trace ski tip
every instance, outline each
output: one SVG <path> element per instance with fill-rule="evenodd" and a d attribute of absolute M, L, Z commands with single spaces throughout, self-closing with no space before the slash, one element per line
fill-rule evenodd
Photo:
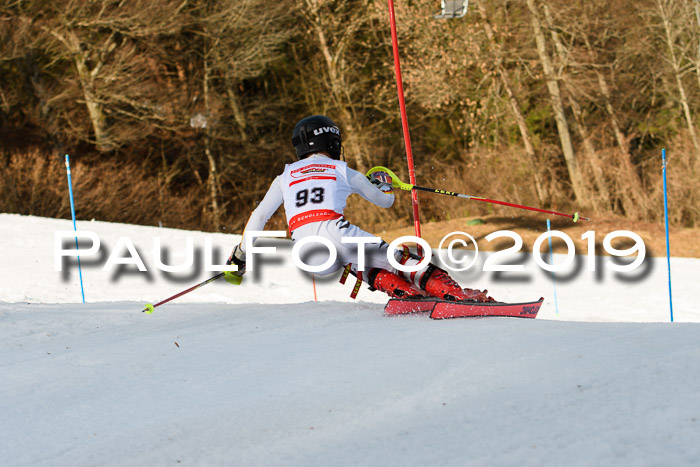
<path fill-rule="evenodd" d="M 154 306 L 152 304 L 148 303 L 142 311 L 143 312 L 144 312 L 147 314 L 152 314 L 154 310 Z"/>

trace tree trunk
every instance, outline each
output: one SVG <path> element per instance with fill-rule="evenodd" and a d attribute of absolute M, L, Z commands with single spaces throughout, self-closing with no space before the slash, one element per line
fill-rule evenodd
<path fill-rule="evenodd" d="M 77 72 L 95 139 L 95 145 L 99 151 L 109 151 L 115 149 L 107 128 L 106 120 L 102 105 L 97 97 L 96 79 L 104 63 L 103 58 L 117 47 L 112 34 L 105 43 L 101 56 L 97 58 L 91 58 L 88 51 L 82 49 L 80 40 L 73 32 L 69 32 L 67 37 L 55 30 L 50 30 L 51 35 L 64 45 L 71 56 Z"/>
<path fill-rule="evenodd" d="M 95 144 L 98 150 L 103 151 L 108 151 L 113 149 L 107 129 L 105 116 L 101 105 L 96 97 L 96 92 L 94 80 L 89 75 L 83 58 L 75 56 L 75 64 L 79 75 L 87 110 L 92 126 L 95 139 Z"/>
<path fill-rule="evenodd" d="M 205 137 L 205 153 L 207 157 L 209 165 L 209 172 L 208 183 L 211 199 L 212 214 L 215 230 L 220 231 L 221 224 L 220 221 L 221 217 L 218 199 L 218 175 L 216 163 L 210 147 L 210 137 L 207 129 L 207 133 Z"/>
<path fill-rule="evenodd" d="M 203 95 L 205 106 L 205 113 L 207 120 L 204 130 L 205 132 L 205 152 L 208 162 L 209 167 L 208 184 L 210 193 L 212 214 L 214 226 L 216 231 L 220 231 L 221 224 L 220 221 L 221 218 L 218 197 L 219 189 L 217 165 L 215 158 L 211 150 L 211 139 L 210 134 L 211 130 L 210 117 L 209 85 L 211 69 L 210 70 L 208 54 L 205 53 L 203 66 L 204 70 L 203 83 Z"/>
<path fill-rule="evenodd" d="M 235 121 L 238 127 L 239 134 L 243 142 L 247 142 L 248 138 L 246 131 L 247 129 L 247 122 L 244 114 L 241 108 L 239 96 L 238 97 L 236 86 L 238 84 L 226 71 L 227 67 L 217 48 L 216 53 L 217 66 L 219 70 L 224 70 L 225 91 L 228 98 L 228 102 Z"/>
<path fill-rule="evenodd" d="M 608 186 L 603 171 L 603 165 L 600 160 L 594 146 L 590 136 L 590 132 L 586 124 L 581 107 L 573 94 L 573 89 L 567 86 L 567 82 L 564 78 L 562 81 L 567 90 L 566 95 L 574 118 L 570 124 L 581 140 L 586 160 L 592 171 L 596 189 L 598 194 L 597 198 L 593 204 L 596 209 L 601 204 L 609 203 L 610 196 Z M 546 2 L 543 6 L 545 21 L 553 43 L 560 70 L 560 76 L 565 76 L 564 70 L 568 67 L 570 54 L 568 50 L 563 45 L 556 30 L 550 10 Z M 606 209 L 611 206 L 605 206 Z"/>
<path fill-rule="evenodd" d="M 229 105 L 233 114 L 234 119 L 237 123 L 239 134 L 243 142 L 247 142 L 248 138 L 246 131 L 247 129 L 247 123 L 240 106 L 240 102 L 234 86 L 230 84 L 227 78 L 226 94 L 227 93 L 229 100 Z"/>
<path fill-rule="evenodd" d="M 594 70 L 597 76 L 599 87 L 604 98 L 604 102 L 606 111 L 608 113 L 615 137 L 616 141 L 621 152 L 629 157 L 629 145 L 626 138 L 621 130 L 612 106 L 609 88 L 604 76 L 599 70 Z"/>
<path fill-rule="evenodd" d="M 581 139 L 584 152 L 592 169 L 596 189 L 598 193 L 598 199 L 595 204 L 596 206 L 602 204 L 607 210 L 612 206 L 606 205 L 610 199 L 610 195 L 603 169 L 603 165 L 599 159 L 590 137 L 590 133 L 586 124 L 583 118 L 583 113 L 577 101 L 569 93 L 568 98 L 574 117 L 572 125 Z"/>
<path fill-rule="evenodd" d="M 687 124 L 688 130 L 696 152 L 700 152 L 700 143 L 692 117 L 686 91 L 682 81 L 682 77 L 681 64 L 674 49 L 674 42 L 671 35 L 671 26 L 669 17 L 660 0 L 657 0 L 657 7 L 662 20 L 664 29 L 666 42 L 668 47 L 671 64 L 678 89 L 680 101 Z"/>
<path fill-rule="evenodd" d="M 609 88 L 606 80 L 604 76 L 600 71 L 596 70 L 599 87 L 604 98 L 605 107 L 610 119 L 610 120 L 619 150 L 619 160 L 622 171 L 625 176 L 626 181 L 630 186 L 630 190 L 622 190 L 617 194 L 621 198 L 623 207 L 627 215 L 643 211 L 645 196 L 640 178 L 632 163 L 627 139 L 621 130 L 614 112 L 611 101 Z"/>
<path fill-rule="evenodd" d="M 581 202 L 585 200 L 587 191 L 579 170 L 563 105 L 558 81 L 550 58 L 546 49 L 546 44 L 540 18 L 534 0 L 527 0 L 527 4 L 531 14 L 532 25 L 539 57 L 543 69 L 558 132 L 563 153 L 576 202 Z"/>

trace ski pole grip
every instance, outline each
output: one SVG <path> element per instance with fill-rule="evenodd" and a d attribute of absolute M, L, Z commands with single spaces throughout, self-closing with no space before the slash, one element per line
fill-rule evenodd
<path fill-rule="evenodd" d="M 392 187 L 399 188 L 406 191 L 411 191 L 414 187 L 414 185 L 402 182 L 395 173 L 389 169 L 385 167 L 381 166 L 377 166 L 372 168 L 367 172 L 366 176 L 370 176 L 372 173 L 381 171 L 387 173 L 392 179 Z"/>

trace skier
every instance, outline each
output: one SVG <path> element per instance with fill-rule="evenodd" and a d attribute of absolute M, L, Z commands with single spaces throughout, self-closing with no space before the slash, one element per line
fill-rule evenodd
<path fill-rule="evenodd" d="M 391 177 L 386 172 L 373 172 L 369 179 L 363 174 L 348 167 L 345 161 L 340 161 L 343 151 L 340 128 L 329 118 L 318 114 L 299 120 L 292 133 L 292 142 L 299 160 L 286 166 L 284 172 L 274 180 L 262 201 L 252 213 L 246 225 L 240 244 L 235 246 L 226 264 L 236 264 L 239 271 L 225 274 L 244 275 L 246 266 L 246 239 L 249 231 L 261 231 L 280 205 L 284 205 L 292 241 L 296 242 L 309 236 L 319 236 L 330 241 L 336 248 L 337 260 L 317 275 L 323 276 L 348 267 L 354 275 L 368 283 L 371 289 L 383 291 L 393 298 L 413 298 L 427 295 L 447 300 L 488 302 L 494 300 L 481 291 L 461 288 L 444 270 L 431 263 L 415 273 L 404 273 L 393 267 L 387 258 L 388 243 L 365 243 L 364 272 L 358 271 L 358 249 L 356 243 L 342 243 L 342 237 L 375 237 L 346 220 L 343 215 L 347 197 L 354 193 L 379 206 L 387 209 L 393 205 L 394 197 Z M 412 254 L 405 248 L 394 252 L 398 264 L 410 266 L 418 264 L 422 258 Z M 304 263 L 311 266 L 324 264 L 328 258 L 328 251 L 312 251 L 303 258 Z"/>

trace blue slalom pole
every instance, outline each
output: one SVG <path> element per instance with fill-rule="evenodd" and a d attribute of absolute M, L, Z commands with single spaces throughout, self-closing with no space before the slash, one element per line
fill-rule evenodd
<path fill-rule="evenodd" d="M 665 147 L 662 150 L 662 164 L 663 178 L 664 200 L 665 227 L 667 260 L 668 280 L 669 299 L 670 309 L 670 321 L 674 322 L 673 313 L 672 300 L 671 277 L 670 252 L 669 235 L 668 203 L 667 188 L 666 153 Z"/>
<path fill-rule="evenodd" d="M 555 308 L 556 316 L 559 316 L 557 296 L 556 288 L 555 277 L 554 271 L 551 271 L 554 293 Z M 554 265 L 553 257 L 553 253 L 551 236 L 549 236 L 548 239 L 550 251 L 550 263 Z M 551 220 L 547 219 L 547 231 L 550 232 L 551 226 L 550 221 Z"/>
<path fill-rule="evenodd" d="M 74 200 L 72 186 L 71 173 L 69 161 L 69 156 L 67 153 L 65 156 L 65 161 L 67 173 L 70 201 L 72 219 L 73 223 L 74 231 L 77 231 L 76 223 L 76 219 L 74 205 Z M 85 303 L 85 299 L 80 259 L 79 254 L 77 257 L 79 270 L 80 284 L 81 288 L 82 302 Z M 75 240 L 76 250 L 78 250 L 78 239 L 76 235 Z"/>

